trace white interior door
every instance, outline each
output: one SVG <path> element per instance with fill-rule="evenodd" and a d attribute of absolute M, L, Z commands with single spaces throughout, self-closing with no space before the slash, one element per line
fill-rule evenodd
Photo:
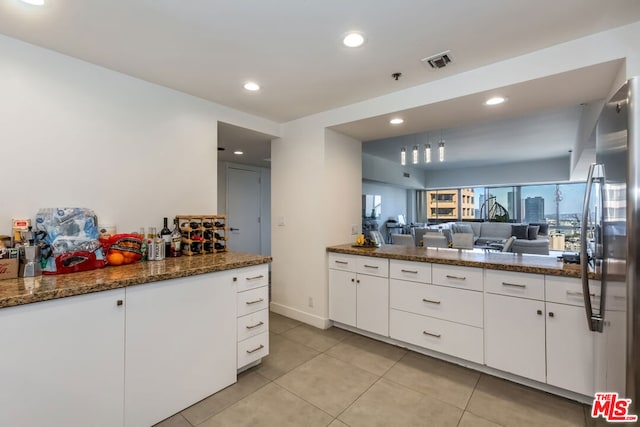
<path fill-rule="evenodd" d="M 261 249 L 260 220 L 260 180 L 259 173 L 255 171 L 229 167 L 227 171 L 227 212 L 229 232 L 227 245 L 230 250 L 235 251 L 253 253 L 260 253 Z"/>

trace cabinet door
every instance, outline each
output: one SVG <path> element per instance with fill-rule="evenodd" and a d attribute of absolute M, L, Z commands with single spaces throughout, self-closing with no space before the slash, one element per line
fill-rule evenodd
<path fill-rule="evenodd" d="M 145 426 L 152 425 L 227 386 L 236 381 L 236 292 L 232 270 L 225 272 L 206 274 L 127 288 L 126 335 L 125 408 L 125 425 L 130 426 Z"/>
<path fill-rule="evenodd" d="M 123 426 L 124 351 L 124 333 L 125 307 L 117 303 L 124 300 L 124 289 L 107 291 L 8 308 L 0 310 L 0 383 L 0 426 Z"/>
<path fill-rule="evenodd" d="M 351 326 L 356 326 L 356 292 L 355 273 L 345 271 L 329 269 L 329 311 L 330 319 Z"/>
<path fill-rule="evenodd" d="M 626 312 L 618 311 L 612 311 L 606 310 L 603 333 L 597 333 L 596 336 L 596 391 L 606 391 L 617 392 L 622 396 L 626 395 Z"/>
<path fill-rule="evenodd" d="M 544 302 L 540 301 L 492 294 L 485 294 L 485 361 L 488 366 L 545 383 L 545 337 Z"/>
<path fill-rule="evenodd" d="M 378 277 L 358 274 L 356 278 L 357 288 L 357 327 L 361 329 L 385 336 L 389 337 L 389 279 L 385 277 Z"/>
<path fill-rule="evenodd" d="M 574 306 L 551 303 L 546 303 L 547 314 L 546 319 L 547 361 L 547 383 L 565 389 L 586 395 L 593 395 L 595 374 L 594 364 L 595 344 L 595 333 L 589 331 L 583 307 Z"/>

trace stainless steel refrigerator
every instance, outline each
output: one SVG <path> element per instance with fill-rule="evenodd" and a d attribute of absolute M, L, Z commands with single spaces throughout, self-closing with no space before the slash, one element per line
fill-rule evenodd
<path fill-rule="evenodd" d="M 640 76 L 628 80 L 604 106 L 594 133 L 596 145 L 596 163 L 590 167 L 583 212 L 581 236 L 581 258 L 583 291 L 587 321 L 585 326 L 596 333 L 601 333 L 606 350 L 602 363 L 609 366 L 609 376 L 614 377 L 616 368 L 620 373 L 619 378 L 606 378 L 598 383 L 599 392 L 618 392 L 620 396 L 632 399 L 630 414 L 640 414 L 640 303 L 640 266 L 638 262 L 640 249 Z M 600 281 L 600 288 L 595 293 L 587 277 L 589 266 L 594 269 Z M 622 337 L 617 342 L 612 336 Z"/>

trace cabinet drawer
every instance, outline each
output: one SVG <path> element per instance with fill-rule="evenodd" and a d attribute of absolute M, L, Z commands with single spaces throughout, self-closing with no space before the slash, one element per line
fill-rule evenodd
<path fill-rule="evenodd" d="M 424 316 L 391 309 L 390 314 L 390 336 L 395 339 L 481 364 L 483 363 L 483 333 L 482 329 Z"/>
<path fill-rule="evenodd" d="M 483 290 L 483 276 L 481 268 L 466 267 L 440 264 L 432 264 L 432 284 L 456 287 L 466 289 L 481 291 Z"/>
<path fill-rule="evenodd" d="M 479 327 L 483 327 L 483 296 L 482 292 L 459 289 L 441 286 L 416 283 L 391 279 L 390 284 L 390 307 L 396 309 L 433 317 Z"/>
<path fill-rule="evenodd" d="M 241 368 L 268 355 L 269 351 L 269 335 L 267 331 L 263 333 L 255 336 L 238 343 L 237 368 Z"/>
<path fill-rule="evenodd" d="M 238 342 L 242 341 L 253 336 L 259 335 L 264 332 L 268 332 L 268 325 L 269 313 L 266 309 L 237 318 L 237 338 Z"/>
<path fill-rule="evenodd" d="M 391 260 L 389 265 L 390 271 L 390 277 L 394 279 L 406 280 L 425 283 L 431 283 L 431 264 L 427 263 L 413 262 L 409 261 Z"/>
<path fill-rule="evenodd" d="M 237 276 L 237 290 L 240 292 L 259 287 L 268 285 L 268 266 L 266 265 L 255 266 L 238 270 Z"/>
<path fill-rule="evenodd" d="M 238 293 L 237 296 L 237 316 L 243 316 L 247 314 L 256 312 L 268 308 L 268 287 L 264 287 L 258 288 Z"/>
<path fill-rule="evenodd" d="M 512 272 L 508 271 L 492 270 L 487 269 L 485 272 L 485 290 L 490 293 L 540 300 L 544 300 L 544 275 L 527 273 Z"/>
<path fill-rule="evenodd" d="M 342 270 L 354 272 L 356 271 L 356 256 L 350 255 L 333 253 L 329 253 L 328 261 L 329 263 L 329 268 L 332 269 Z"/>
<path fill-rule="evenodd" d="M 545 297 L 546 301 L 555 303 L 572 305 L 577 306 L 584 306 L 582 286 L 581 279 L 577 278 L 554 276 L 545 276 Z M 590 291 L 592 304 L 597 305 L 600 301 L 600 284 L 590 279 Z"/>
<path fill-rule="evenodd" d="M 361 274 L 372 275 L 382 277 L 388 277 L 389 271 L 389 261 L 388 259 L 369 257 L 357 257 L 356 264 L 356 271 Z"/>

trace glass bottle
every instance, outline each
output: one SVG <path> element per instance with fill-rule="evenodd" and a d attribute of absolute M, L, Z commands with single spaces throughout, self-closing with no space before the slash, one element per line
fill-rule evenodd
<path fill-rule="evenodd" d="M 182 255 L 181 248 L 182 233 L 181 232 L 178 223 L 178 218 L 174 218 L 174 228 L 171 234 L 171 238 L 170 257 L 178 257 Z"/>
<path fill-rule="evenodd" d="M 171 240 L 172 233 L 170 229 L 169 231 L 168 224 L 168 219 L 169 218 L 165 217 L 163 219 L 164 225 L 159 234 L 162 239 L 164 243 L 165 248 L 164 253 L 166 257 L 170 254 Z"/>

